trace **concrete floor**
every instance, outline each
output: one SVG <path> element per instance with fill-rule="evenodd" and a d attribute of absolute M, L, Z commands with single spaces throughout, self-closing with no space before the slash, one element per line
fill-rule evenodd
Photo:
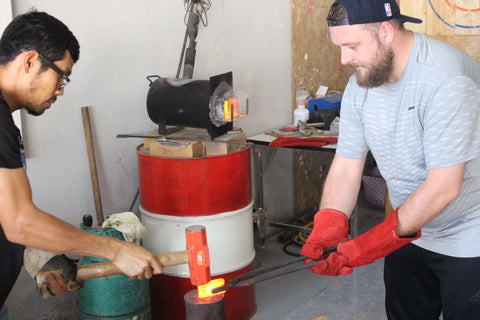
<path fill-rule="evenodd" d="M 70 293 L 47 299 L 43 299 L 40 294 L 36 291 L 36 287 L 34 281 L 26 271 L 23 269 L 16 283 L 5 304 L 8 310 L 9 320 L 66 320 L 79 319 L 77 292 Z"/>
<path fill-rule="evenodd" d="M 308 320 L 316 316 L 324 314 L 328 316 L 330 320 L 379 320 L 386 319 L 383 304 L 384 291 L 382 278 L 383 266 L 383 260 L 379 260 L 373 264 L 355 269 L 352 275 L 340 277 L 324 277 L 315 275 L 308 270 L 304 270 L 260 283 L 256 285 L 256 293 L 257 311 L 251 320 Z M 45 300 L 36 292 L 34 282 L 26 272 L 22 272 L 6 303 L 9 315 L 9 320 L 66 320 L 79 319 L 78 298 L 77 292 L 66 294 Z M 257 249 L 256 262 L 262 266 L 293 258 L 282 251 L 282 245 L 277 240 L 277 236 L 271 236 L 263 247 Z M 362 203 L 359 207 L 358 230 L 361 234 L 383 219 L 384 215 L 383 211 L 367 209 Z"/>

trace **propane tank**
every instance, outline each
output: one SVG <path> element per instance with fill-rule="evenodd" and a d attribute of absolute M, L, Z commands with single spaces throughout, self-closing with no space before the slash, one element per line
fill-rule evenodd
<path fill-rule="evenodd" d="M 119 320 L 151 320 L 151 314 L 149 284 L 147 279 L 131 279 L 124 274 L 95 279 L 85 280 L 83 284 L 83 288 L 78 291 L 80 315 L 80 319 Z M 92 233 L 124 240 L 123 234 L 112 228 L 97 228 L 91 227 L 91 220 L 87 215 L 83 217 L 83 222 L 80 226 L 82 230 Z M 85 265 L 107 261 L 106 259 L 86 256 L 80 260 L 79 265 Z"/>

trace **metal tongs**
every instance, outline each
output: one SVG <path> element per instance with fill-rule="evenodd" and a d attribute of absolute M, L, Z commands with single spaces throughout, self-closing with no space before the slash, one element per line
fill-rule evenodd
<path fill-rule="evenodd" d="M 137 134 L 117 134 L 116 138 L 139 138 L 154 139 L 159 142 L 161 142 L 180 145 L 188 145 L 191 143 L 190 142 L 177 139 L 174 139 L 168 138 L 162 135 L 157 135 L 153 136 Z M 178 128 L 183 129 L 183 126 Z"/>
<path fill-rule="evenodd" d="M 190 143 L 190 142 L 178 140 L 171 139 L 164 137 L 163 137 L 156 138 L 156 141 L 161 142 L 172 144 L 179 145 L 189 145 Z"/>
<path fill-rule="evenodd" d="M 231 279 L 223 286 L 212 289 L 212 293 L 218 293 L 233 287 L 239 287 L 248 286 L 260 282 L 272 279 L 282 275 L 291 273 L 308 268 L 314 267 L 318 262 L 325 259 L 314 260 L 314 261 L 305 265 L 304 260 L 311 259 L 307 257 L 302 257 L 272 266 L 270 266 L 251 271 Z M 323 254 L 333 253 L 337 250 L 336 246 L 324 250 Z M 301 262 L 301 264 L 297 263 Z"/>

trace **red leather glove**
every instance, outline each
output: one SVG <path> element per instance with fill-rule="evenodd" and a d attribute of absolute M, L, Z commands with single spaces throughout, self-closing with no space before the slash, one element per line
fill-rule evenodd
<path fill-rule="evenodd" d="M 302 256 L 306 256 L 313 259 L 325 258 L 323 255 L 323 250 L 333 247 L 339 243 L 339 242 L 348 240 L 348 217 L 343 212 L 333 209 L 322 209 L 315 214 L 313 228 L 306 242 L 302 248 L 301 253 Z"/>
<path fill-rule="evenodd" d="M 337 244 L 337 253 L 333 253 L 325 260 L 321 261 L 310 270 L 316 274 L 329 275 L 345 275 L 353 272 L 352 268 L 372 263 L 376 260 L 384 257 L 421 236 L 421 231 L 418 231 L 414 237 L 406 238 L 400 238 L 397 233 L 396 229 L 398 222 L 398 209 L 388 216 L 384 221 L 365 233 L 351 240 Z"/>

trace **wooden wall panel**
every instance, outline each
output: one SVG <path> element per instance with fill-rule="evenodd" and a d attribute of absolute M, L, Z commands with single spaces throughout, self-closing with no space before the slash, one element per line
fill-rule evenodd
<path fill-rule="evenodd" d="M 331 42 L 326 22 L 326 17 L 331 2 L 323 0 L 292 0 L 292 108 L 295 108 L 295 90 L 299 87 L 304 87 L 313 95 L 320 85 L 328 86 L 331 90 L 338 91 L 343 90 L 353 69 L 349 67 L 343 67 L 340 63 L 340 51 Z"/>
<path fill-rule="evenodd" d="M 407 28 L 413 31 L 419 32 L 431 37 L 451 44 L 457 48 L 463 51 L 480 63 L 480 0 L 433 0 L 429 1 L 407 0 L 400 0 L 401 11 L 408 15 L 414 16 L 423 20 L 423 23 L 419 25 L 411 24 L 406 24 Z"/>

